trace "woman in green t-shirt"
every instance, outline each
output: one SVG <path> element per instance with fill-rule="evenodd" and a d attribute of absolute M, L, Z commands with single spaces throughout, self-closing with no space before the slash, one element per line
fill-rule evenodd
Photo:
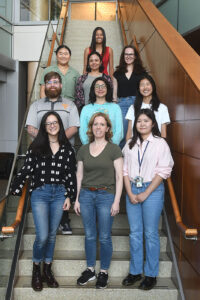
<path fill-rule="evenodd" d="M 92 280 L 96 279 L 96 276 L 94 268 L 96 263 L 96 239 L 97 235 L 96 224 L 97 219 L 100 247 L 100 271 L 97 278 L 96 288 L 107 288 L 108 272 L 112 255 L 112 248 L 111 229 L 114 216 L 119 213 L 119 204 L 122 191 L 123 180 L 122 171 L 122 163 L 123 165 L 122 153 L 119 146 L 110 142 L 112 135 L 111 126 L 111 122 L 107 114 L 99 112 L 93 115 L 89 122 L 87 134 L 89 138 L 89 144 L 83 145 L 78 152 L 77 157 L 78 164 L 77 171 L 77 196 L 74 208 L 77 215 L 81 214 L 84 226 L 85 234 L 85 245 L 87 264 L 87 268 L 77 280 L 77 285 L 83 285 Z"/>

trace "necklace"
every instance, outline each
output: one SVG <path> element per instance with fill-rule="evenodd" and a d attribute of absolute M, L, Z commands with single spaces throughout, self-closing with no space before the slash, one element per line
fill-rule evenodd
<path fill-rule="evenodd" d="M 58 141 L 59 140 L 55 141 L 51 141 L 49 140 L 50 143 L 57 143 Z"/>

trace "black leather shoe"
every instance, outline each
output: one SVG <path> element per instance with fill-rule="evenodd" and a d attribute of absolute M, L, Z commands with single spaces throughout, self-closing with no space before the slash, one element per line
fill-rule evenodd
<path fill-rule="evenodd" d="M 142 279 L 142 278 L 141 274 L 133 275 L 129 273 L 126 278 L 122 281 L 122 283 L 124 286 L 128 286 L 132 285 L 136 282 Z"/>
<path fill-rule="evenodd" d="M 145 290 L 149 290 L 153 288 L 156 284 L 157 282 L 156 277 L 153 277 L 145 276 L 144 280 L 142 281 L 139 287 L 139 289 Z"/>
<path fill-rule="evenodd" d="M 43 268 L 43 281 L 45 281 L 47 283 L 48 287 L 54 288 L 58 288 L 59 286 L 58 282 L 57 282 L 51 269 L 52 263 L 48 264 L 44 263 Z"/>
<path fill-rule="evenodd" d="M 31 284 L 34 291 L 41 291 L 43 288 L 42 278 L 41 275 L 40 264 L 37 264 L 33 263 L 32 279 L 32 283 Z"/>

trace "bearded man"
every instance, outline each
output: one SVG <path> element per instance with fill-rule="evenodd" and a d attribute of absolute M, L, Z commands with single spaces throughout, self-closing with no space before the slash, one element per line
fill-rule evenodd
<path fill-rule="evenodd" d="M 45 85 L 45 93 L 46 97 L 38 100 L 32 103 L 29 110 L 26 122 L 27 130 L 30 136 L 34 138 L 37 136 L 41 121 L 42 118 L 45 113 L 51 111 L 56 111 L 60 116 L 62 120 L 66 135 L 73 147 L 74 144 L 74 135 L 77 133 L 79 125 L 79 116 L 77 108 L 75 104 L 69 99 L 61 97 L 62 87 L 62 80 L 60 75 L 56 72 L 50 72 L 45 75 L 44 79 Z M 70 220 L 68 216 L 68 212 L 64 211 L 62 219 L 59 228 L 63 234 L 73 234 L 70 226 Z M 55 126 L 52 123 L 51 126 Z"/>

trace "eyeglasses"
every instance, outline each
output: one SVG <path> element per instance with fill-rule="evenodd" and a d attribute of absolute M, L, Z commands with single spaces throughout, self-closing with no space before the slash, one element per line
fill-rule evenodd
<path fill-rule="evenodd" d="M 124 53 L 124 56 L 130 57 L 134 57 L 134 54 L 132 53 Z"/>
<path fill-rule="evenodd" d="M 58 80 L 51 80 L 44 83 L 47 85 L 59 85 L 60 83 L 60 81 Z"/>
<path fill-rule="evenodd" d="M 106 85 L 104 84 L 101 85 L 97 84 L 95 85 L 95 89 L 105 89 L 106 87 Z"/>
<path fill-rule="evenodd" d="M 54 121 L 52 122 L 46 122 L 45 125 L 50 127 L 51 125 L 56 126 L 54 125 L 58 124 L 58 121 Z"/>

